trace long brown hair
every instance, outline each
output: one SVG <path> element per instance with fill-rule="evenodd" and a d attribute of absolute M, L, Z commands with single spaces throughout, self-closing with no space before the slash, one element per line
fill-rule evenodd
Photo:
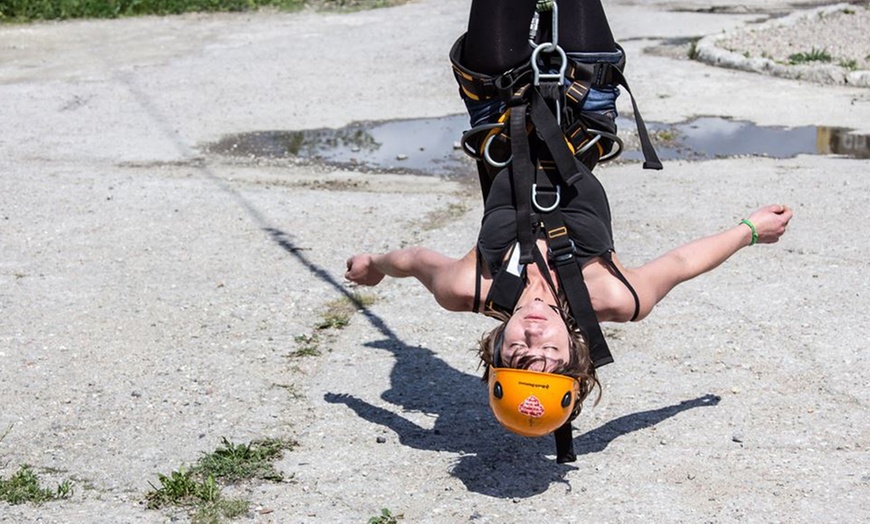
<path fill-rule="evenodd" d="M 587 342 L 570 313 L 566 297 L 560 290 L 557 294 L 559 305 L 558 310 L 568 330 L 569 338 L 569 362 L 556 368 L 552 373 L 570 376 L 578 380 L 580 387 L 577 403 L 578 408 L 589 394 L 597 387 L 599 391 L 595 404 L 601 399 L 601 386 L 592 363 Z M 501 322 L 489 332 L 483 334 L 478 344 L 478 356 L 485 369 L 482 378 L 482 382 L 487 382 L 489 377 L 489 369 L 493 366 L 496 344 L 502 343 L 504 331 L 511 315 L 497 311 L 490 311 L 489 315 Z M 527 369 L 542 361 L 544 357 L 538 356 L 522 356 L 511 367 L 522 369 Z"/>

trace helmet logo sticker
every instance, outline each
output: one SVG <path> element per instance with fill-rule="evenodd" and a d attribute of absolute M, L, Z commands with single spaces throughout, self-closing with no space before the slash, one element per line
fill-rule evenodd
<path fill-rule="evenodd" d="M 543 406 L 539 399 L 532 394 L 519 405 L 518 410 L 521 414 L 534 418 L 539 418 L 543 416 L 545 411 Z"/>

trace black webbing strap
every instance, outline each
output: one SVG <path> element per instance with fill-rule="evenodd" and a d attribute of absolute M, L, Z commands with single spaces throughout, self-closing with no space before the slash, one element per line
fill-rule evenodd
<path fill-rule="evenodd" d="M 556 445 L 556 451 L 557 463 L 564 463 L 576 461 L 576 455 L 574 451 L 573 440 L 573 430 L 571 424 L 575 415 L 580 411 L 575 407 L 574 415 L 554 432 L 554 436 Z M 546 262 L 541 253 L 536 246 L 534 250 L 534 260 L 555 297 L 556 293 L 556 288 L 550 276 L 550 272 Z M 579 398 L 576 402 L 582 402 Z"/>
<path fill-rule="evenodd" d="M 563 464 L 561 463 L 576 462 L 576 454 L 574 450 L 573 435 L 573 430 L 570 420 L 556 430 L 554 434 L 556 445 L 556 457 L 557 463 Z"/>
<path fill-rule="evenodd" d="M 517 238 L 520 245 L 520 263 L 525 264 L 532 262 L 532 248 L 534 244 L 531 216 L 531 192 L 535 174 L 535 167 L 532 160 L 530 144 L 526 132 L 526 104 L 521 104 L 510 107 L 510 134 L 512 157 L 510 169 L 516 197 L 517 215 L 516 225 L 517 229 Z"/>
<path fill-rule="evenodd" d="M 572 314 L 578 326 L 583 332 L 589 346 L 590 356 L 593 366 L 597 368 L 612 362 L 614 362 L 592 306 L 590 297 L 582 275 L 582 271 L 574 253 L 574 245 L 569 236 L 559 212 L 542 213 L 548 239 L 550 263 L 555 266 L 561 287 L 565 291 Z"/>
<path fill-rule="evenodd" d="M 582 274 L 582 270 L 574 254 L 574 244 L 570 239 L 560 213 L 557 209 L 556 211 L 542 214 L 548 240 L 550 262 L 555 265 L 560 284 L 568 299 L 570 309 L 575 321 L 585 336 L 588 344 L 593 367 L 597 368 L 612 362 L 613 358 L 610 352 L 594 311 Z M 554 432 L 557 456 L 557 463 L 575 462 L 576 458 L 573 445 L 573 431 L 570 419 Z"/>
<path fill-rule="evenodd" d="M 643 168 L 659 170 L 664 169 L 652 144 L 646 127 L 637 105 L 636 101 L 630 89 L 627 81 L 620 70 L 615 67 L 610 67 L 609 71 L 613 79 L 628 92 L 632 105 L 639 137 L 644 158 Z"/>
<path fill-rule="evenodd" d="M 587 341 L 593 366 L 597 368 L 614 361 L 612 357 L 594 311 L 579 263 L 575 257 L 574 246 L 558 208 L 541 214 L 546 229 L 550 262 L 555 266 L 561 287 L 567 296 L 571 313 Z M 560 176 L 569 187 L 581 177 L 590 172 L 586 166 L 576 160 L 567 145 L 561 128 L 538 90 L 531 90 L 530 116 L 536 132 L 550 154 Z M 518 202 L 518 233 L 524 230 L 531 235 L 530 218 L 530 192 L 534 177 L 534 164 L 518 169 L 517 161 L 523 162 L 528 154 L 529 143 L 525 135 L 525 122 L 518 123 L 517 107 L 513 107 L 511 117 L 511 144 L 513 155 L 513 176 L 521 175 L 522 181 L 515 179 Z M 573 445 L 573 430 L 570 419 L 554 432 L 558 464 L 577 460 Z M 522 140 L 514 140 L 519 129 L 523 129 Z M 521 147 L 522 158 L 517 156 L 517 146 Z M 544 267 L 544 274 L 549 275 L 549 271 Z"/>
<path fill-rule="evenodd" d="M 486 100 L 497 98 L 508 100 L 515 89 L 521 85 L 531 81 L 532 71 L 530 64 L 526 63 L 497 75 L 490 75 L 472 71 L 462 65 L 461 60 L 462 52 L 467 34 L 463 34 L 455 42 L 451 48 L 449 55 L 455 79 L 463 96 L 473 101 Z"/>
<path fill-rule="evenodd" d="M 563 131 L 544 100 L 537 91 L 533 91 L 532 95 L 530 115 L 538 135 L 544 143 L 562 179 L 567 186 L 571 186 L 583 176 L 587 174 L 591 175 L 591 172 L 587 166 L 578 161 L 569 148 Z"/>

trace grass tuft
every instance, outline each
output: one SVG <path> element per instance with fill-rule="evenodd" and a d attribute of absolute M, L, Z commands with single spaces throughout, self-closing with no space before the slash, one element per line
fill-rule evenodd
<path fill-rule="evenodd" d="M 289 358 L 298 358 L 318 356 L 321 354 L 319 347 L 320 340 L 316 333 L 312 335 L 306 335 L 304 334 L 294 337 L 294 341 L 298 348 L 289 354 Z"/>
<path fill-rule="evenodd" d="M 294 442 L 275 439 L 267 439 L 254 441 L 249 444 L 234 444 L 223 437 L 222 445 L 213 452 L 202 457 L 192 469 L 192 473 L 232 482 L 250 479 L 260 479 L 278 482 L 283 480 L 283 476 L 274 467 L 272 462 L 281 458 L 285 450 L 289 450 L 296 446 Z"/>
<path fill-rule="evenodd" d="M 405 517 L 401 514 L 393 515 L 390 510 L 386 508 L 382 508 L 380 515 L 371 517 L 368 522 L 368 524 L 397 524 L 399 520 L 401 520 Z"/>
<path fill-rule="evenodd" d="M 830 63 L 833 60 L 830 54 L 826 50 L 813 47 L 810 52 L 802 52 L 793 54 L 788 57 L 789 61 L 789 64 L 794 65 L 816 62 Z"/>
<path fill-rule="evenodd" d="M 41 504 L 48 501 L 69 498 L 72 494 L 72 483 L 67 480 L 61 483 L 53 490 L 40 486 L 38 477 L 29 465 L 24 464 L 7 480 L 0 479 L 0 501 L 4 501 L 12 505 L 27 503 Z"/>
<path fill-rule="evenodd" d="M 197 507 L 191 519 L 192 524 L 219 524 L 242 516 L 248 513 L 250 509 L 250 502 L 242 499 L 220 499 L 213 502 L 203 504 Z"/>
<path fill-rule="evenodd" d="M 314 327 L 319 330 L 330 329 L 340 329 L 346 327 L 349 323 L 352 316 L 358 309 L 369 306 L 375 302 L 375 298 L 371 295 L 355 292 L 349 297 L 343 296 L 326 304 L 326 311 L 323 313 L 321 321 Z"/>
<path fill-rule="evenodd" d="M 320 320 L 315 324 L 312 334 L 303 334 L 295 336 L 296 349 L 289 354 L 289 358 L 300 358 L 312 356 L 319 356 L 321 352 L 321 343 L 329 340 L 332 335 L 328 330 L 339 330 L 349 325 L 352 316 L 358 309 L 367 307 L 376 302 L 374 295 L 355 292 L 349 296 L 343 296 L 326 304 Z"/>
<path fill-rule="evenodd" d="M 858 70 L 858 64 L 856 60 L 852 59 L 844 59 L 839 62 L 839 66 L 850 71 Z"/>
<path fill-rule="evenodd" d="M 149 509 L 160 509 L 173 506 L 187 509 L 194 524 L 216 524 L 231 520 L 247 513 L 250 508 L 250 502 L 242 499 L 224 498 L 221 493 L 221 483 L 232 483 L 247 480 L 265 480 L 279 483 L 284 477 L 273 467 L 273 462 L 283 457 L 283 451 L 294 448 L 295 442 L 276 439 L 257 440 L 247 444 L 235 444 L 223 437 L 222 444 L 214 452 L 204 455 L 189 469 L 182 468 L 167 475 L 158 474 L 159 487 L 151 483 L 152 491 L 146 492 L 146 504 Z"/>
<path fill-rule="evenodd" d="M 210 503 L 216 501 L 218 494 L 218 489 L 214 478 L 198 479 L 192 473 L 182 468 L 172 472 L 168 475 L 158 474 L 159 487 L 151 484 L 153 491 L 146 494 L 147 508 L 152 509 L 159 509 L 170 505 L 191 506 L 200 503 Z"/>

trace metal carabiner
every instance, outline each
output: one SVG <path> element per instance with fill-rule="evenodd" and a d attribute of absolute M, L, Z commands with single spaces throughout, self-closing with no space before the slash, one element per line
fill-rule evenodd
<path fill-rule="evenodd" d="M 486 140 L 484 146 L 484 157 L 485 161 L 494 167 L 499 168 L 505 167 L 511 163 L 512 159 L 512 154 L 504 161 L 500 162 L 495 160 L 491 157 L 490 151 L 490 147 L 494 138 L 495 138 L 496 134 L 491 134 Z"/>
<path fill-rule="evenodd" d="M 540 16 L 538 12 L 534 11 L 532 19 L 530 23 L 528 42 L 532 49 L 537 46 L 535 39 L 537 35 Z"/>
<path fill-rule="evenodd" d="M 587 141 L 585 145 L 577 151 L 575 152 L 575 156 L 579 156 L 587 151 L 599 141 L 603 136 L 599 133 L 591 133 L 596 135 L 595 137 Z"/>
<path fill-rule="evenodd" d="M 589 128 L 588 127 L 587 132 L 596 134 L 600 137 L 611 139 L 614 143 L 610 150 L 599 158 L 598 162 L 603 163 L 616 158 L 621 154 L 624 148 L 624 143 L 620 137 L 615 134 L 606 131 Z"/>
<path fill-rule="evenodd" d="M 552 0 L 550 7 L 550 9 L 552 12 L 551 22 L 552 44 L 553 49 L 548 49 L 547 52 L 553 52 L 558 45 L 558 9 L 556 0 Z"/>
<path fill-rule="evenodd" d="M 540 12 L 552 11 L 551 24 L 551 42 L 548 44 L 552 47 L 546 52 L 553 52 L 558 43 L 558 9 L 556 0 L 539 0 L 536 5 L 536 10 L 533 14 L 530 24 L 528 41 L 531 48 L 535 48 L 537 45 L 534 38 L 537 36 L 540 18 Z"/>
<path fill-rule="evenodd" d="M 481 124 L 466 131 L 461 135 L 460 144 L 464 152 L 473 159 L 477 161 L 481 160 L 481 157 L 476 150 L 472 149 L 467 142 L 475 135 L 481 132 L 487 132 L 493 129 L 504 129 L 504 123 L 492 123 L 490 124 Z"/>
<path fill-rule="evenodd" d="M 537 209 L 542 212 L 546 213 L 555 210 L 559 206 L 560 202 L 560 186 L 557 185 L 555 188 L 555 192 L 556 196 L 555 201 L 551 206 L 544 207 L 539 204 L 537 200 L 537 185 L 536 183 L 532 185 L 532 202 Z"/>

